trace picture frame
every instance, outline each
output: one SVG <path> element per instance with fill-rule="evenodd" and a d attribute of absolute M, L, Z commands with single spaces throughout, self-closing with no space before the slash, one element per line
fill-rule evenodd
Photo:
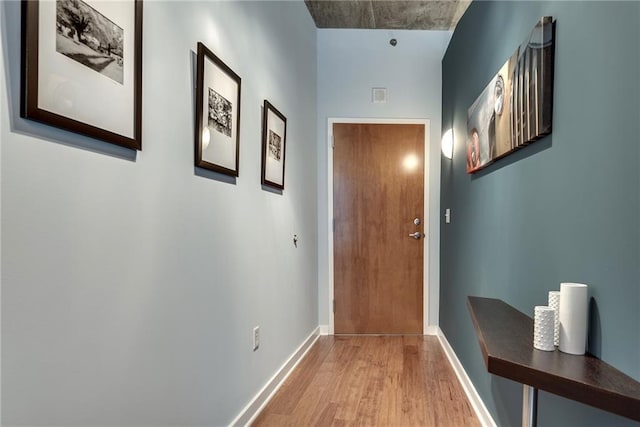
<path fill-rule="evenodd" d="M 208 48 L 202 43 L 198 41 L 197 50 L 196 116 L 195 133 L 195 166 L 211 170 L 222 174 L 239 177 L 240 102 L 241 98 L 241 78 Z"/>
<path fill-rule="evenodd" d="M 142 150 L 141 120 L 142 108 L 142 0 L 111 2 L 84 0 L 62 0 L 54 1 L 22 0 L 22 52 L 21 75 L 21 117 L 135 150 Z"/>
<path fill-rule="evenodd" d="M 268 186 L 278 189 L 284 190 L 286 148 L 286 135 L 287 121 L 286 117 L 267 100 L 264 100 L 263 115 L 262 148 L 262 184 Z"/>

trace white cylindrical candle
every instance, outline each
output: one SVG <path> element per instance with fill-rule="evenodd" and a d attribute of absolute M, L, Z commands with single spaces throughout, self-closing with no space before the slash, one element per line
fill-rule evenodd
<path fill-rule="evenodd" d="M 554 345 L 557 346 L 559 345 L 559 321 L 560 295 L 560 291 L 550 291 L 548 294 L 548 307 L 555 309 L 554 328 Z"/>
<path fill-rule="evenodd" d="M 560 324 L 559 349 L 563 352 L 576 355 L 583 355 L 586 349 L 588 305 L 588 289 L 586 284 L 574 283 L 561 283 L 559 320 Z"/>
<path fill-rule="evenodd" d="M 547 306 L 536 306 L 534 310 L 534 335 L 533 346 L 537 349 L 547 351 L 554 351 L 554 346 L 553 340 L 554 338 L 554 326 L 555 310 Z"/>

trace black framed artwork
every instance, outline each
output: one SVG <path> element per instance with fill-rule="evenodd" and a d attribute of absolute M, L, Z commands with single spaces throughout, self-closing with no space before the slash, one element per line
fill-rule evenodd
<path fill-rule="evenodd" d="M 142 0 L 120 1 L 116 2 L 72 0 L 40 1 L 35 0 L 22 0 L 22 42 L 21 117 L 33 120 L 135 150 L 141 150 L 142 82 Z"/>
<path fill-rule="evenodd" d="M 197 48 L 196 114 L 195 137 L 195 166 L 235 177 L 239 176 L 239 146 L 240 122 L 241 78 L 200 41 Z"/>
<path fill-rule="evenodd" d="M 282 190 L 284 189 L 285 166 L 286 144 L 286 135 L 287 121 L 285 116 L 279 111 L 268 101 L 264 99 L 263 118 L 262 145 L 262 184 Z"/>

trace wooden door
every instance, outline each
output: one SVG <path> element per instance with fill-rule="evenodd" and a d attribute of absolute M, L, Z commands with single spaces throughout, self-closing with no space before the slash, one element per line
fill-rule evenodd
<path fill-rule="evenodd" d="M 334 124 L 333 177 L 334 253 L 334 330 L 336 334 L 423 334 L 423 266 L 424 182 L 424 126 L 417 124 Z M 411 238 L 409 234 L 420 232 L 420 239 Z M 420 222 L 419 226 L 413 223 L 416 217 Z"/>

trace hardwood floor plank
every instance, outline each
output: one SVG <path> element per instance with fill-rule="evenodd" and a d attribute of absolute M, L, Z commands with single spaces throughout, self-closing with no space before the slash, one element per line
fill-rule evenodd
<path fill-rule="evenodd" d="M 273 414 L 285 417 L 292 415 L 303 396 L 303 392 L 310 388 L 315 380 L 317 380 L 317 371 L 322 369 L 328 356 L 332 353 L 332 349 L 334 345 L 333 341 L 319 339 L 309 351 L 305 357 L 298 365 L 287 379 L 280 389 L 268 404 L 269 411 L 263 411 L 254 422 L 254 425 L 273 425 L 272 423 L 265 424 L 263 418 Z M 286 419 L 279 416 L 278 419 Z"/>
<path fill-rule="evenodd" d="M 320 338 L 257 418 L 252 426 L 479 426 L 480 424 L 437 339 L 429 336 L 329 336 Z"/>

